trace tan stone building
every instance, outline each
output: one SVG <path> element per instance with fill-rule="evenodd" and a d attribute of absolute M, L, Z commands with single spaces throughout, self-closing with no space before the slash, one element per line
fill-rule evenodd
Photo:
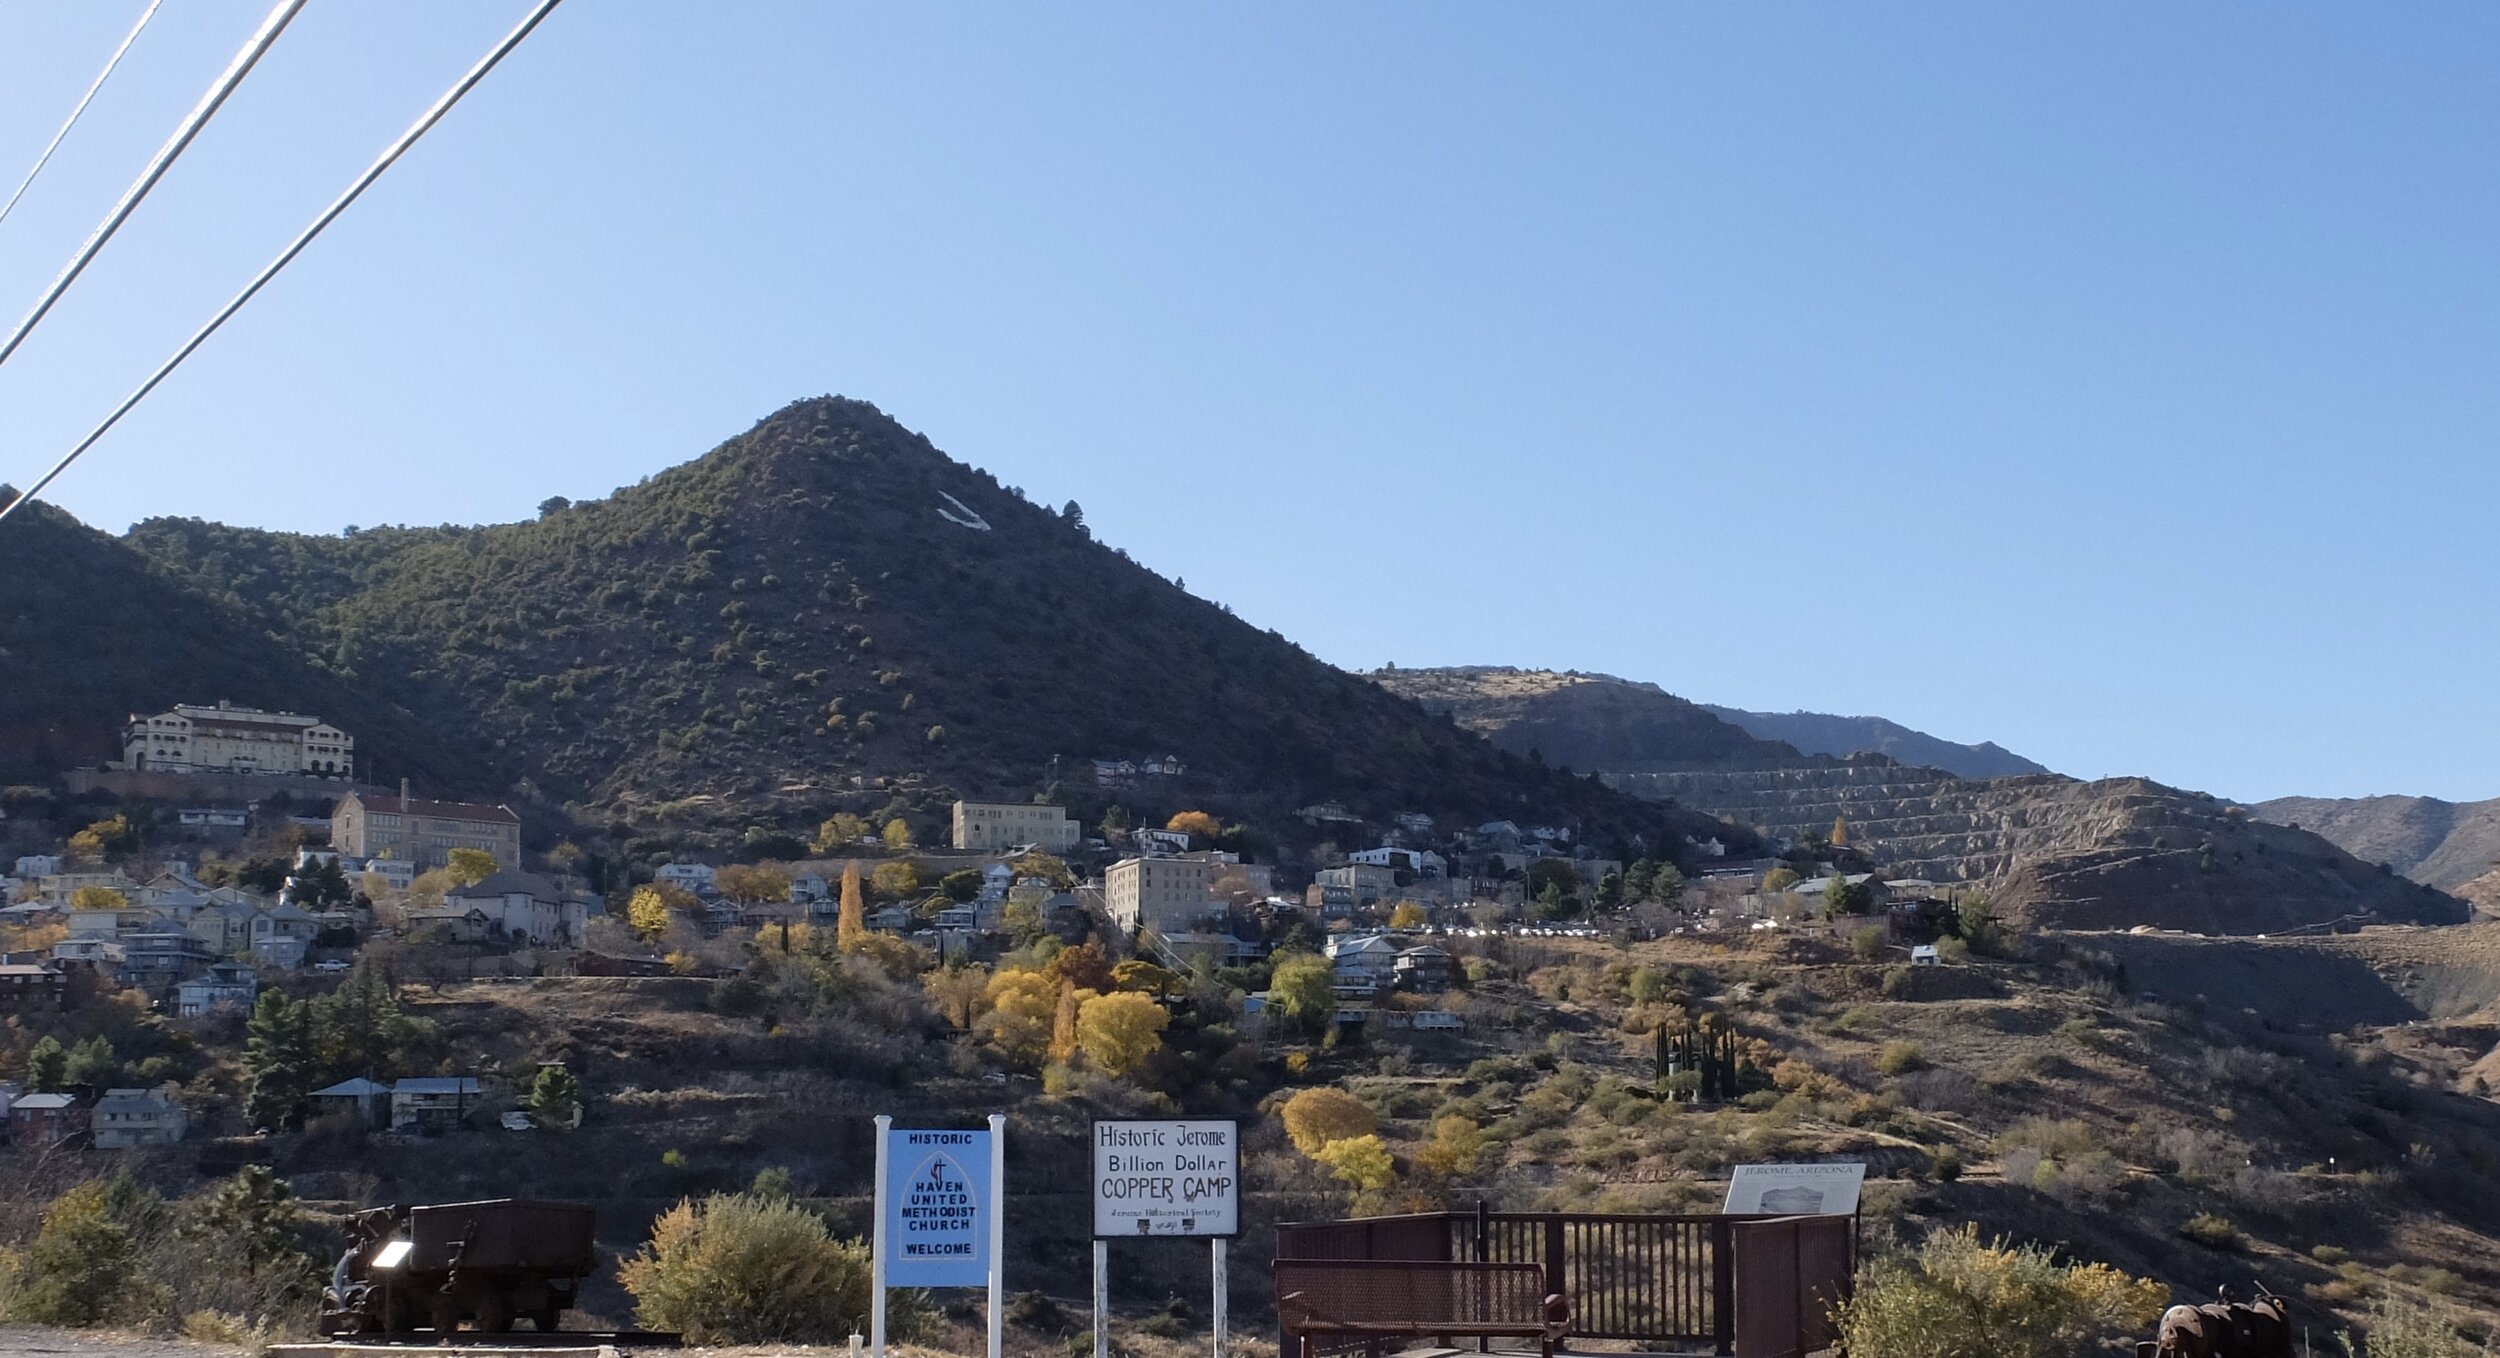
<path fill-rule="evenodd" d="M 1167 934 L 1194 930 L 1223 905 L 1212 891 L 1223 865 L 1200 858 L 1130 858 L 1113 864 L 1104 875 L 1104 909 L 1114 924 L 1125 931 L 1148 927 Z"/>
<path fill-rule="evenodd" d="M 352 776 L 354 740 L 348 734 L 314 716 L 241 707 L 220 700 L 214 707 L 184 704 L 155 715 L 133 715 L 125 727 L 124 764 L 130 769 L 185 773 L 252 773 L 346 778 Z"/>
<path fill-rule="evenodd" d="M 1064 852 L 1077 845 L 1080 828 L 1062 807 L 1035 804 L 956 801 L 952 811 L 953 846 L 959 850 L 996 851 L 1032 844 L 1054 853 Z"/>
<path fill-rule="evenodd" d="M 471 848 L 487 852 L 500 868 L 516 868 L 520 861 L 520 827 L 517 815 L 507 807 L 434 801 L 406 796 L 368 795 L 352 791 L 339 801 L 332 817 L 332 849 L 357 858 L 388 858 L 414 863 L 421 872 L 447 865 L 452 849 Z"/>

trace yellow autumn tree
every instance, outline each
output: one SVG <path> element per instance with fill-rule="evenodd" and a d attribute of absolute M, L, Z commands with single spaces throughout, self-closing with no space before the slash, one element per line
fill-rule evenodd
<path fill-rule="evenodd" d="M 646 885 L 636 889 L 627 903 L 626 922 L 636 935 L 646 941 L 655 941 L 668 931 L 672 913 L 663 892 L 654 886 Z"/>
<path fill-rule="evenodd" d="M 976 964 L 935 968 L 921 976 L 921 984 L 935 1007 L 955 1028 L 971 1030 L 989 1008 L 988 988 L 992 975 L 990 968 Z"/>
<path fill-rule="evenodd" d="M 1371 1108 L 1342 1090 L 1326 1085 L 1299 1091 L 1283 1105 L 1280 1115 L 1286 1130 L 1297 1149 L 1314 1158 L 1331 1142 L 1368 1135 L 1376 1131 L 1377 1119 Z"/>
<path fill-rule="evenodd" d="M 1432 1138 L 1415 1153 L 1416 1163 L 1430 1173 L 1444 1177 L 1455 1177 L 1474 1171 L 1489 1142 L 1479 1124 L 1462 1115 L 1448 1115 L 1435 1120 Z"/>
<path fill-rule="evenodd" d="M 1089 1062 L 1096 1068 L 1117 1078 L 1136 1072 L 1162 1048 L 1162 1035 L 1170 1021 L 1169 1013 L 1149 996 L 1129 990 L 1095 996 L 1083 1002 L 1076 1024 L 1078 1044 Z"/>
<path fill-rule="evenodd" d="M 1170 817 L 1165 828 L 1170 831 L 1189 834 L 1194 837 L 1212 840 L 1222 833 L 1222 827 L 1215 817 L 1201 810 L 1189 810 L 1177 813 Z"/>
<path fill-rule="evenodd" d="M 1329 1168 L 1340 1181 L 1357 1190 L 1372 1191 L 1387 1189 L 1396 1183 L 1395 1161 L 1378 1135 L 1368 1134 L 1331 1141 L 1312 1157 Z"/>
<path fill-rule="evenodd" d="M 89 885 L 76 888 L 71 894 L 70 907 L 73 911 L 94 912 L 123 910 L 130 906 L 130 900 L 120 892 L 101 885 Z"/>
<path fill-rule="evenodd" d="M 1024 1064 L 1038 1066 L 1049 1052 L 1059 988 L 1039 971 L 1021 967 L 999 970 L 986 984 L 985 997 L 989 1011 L 978 1018 L 976 1028 L 1003 1056 Z"/>
<path fill-rule="evenodd" d="M 859 861 L 853 860 L 846 864 L 841 883 L 836 939 L 837 948 L 844 953 L 856 951 L 867 934 L 864 900 Z"/>
<path fill-rule="evenodd" d="M 453 848 L 447 855 L 446 869 L 456 886 L 467 887 L 484 881 L 498 870 L 499 865 L 492 855 L 483 850 L 471 848 Z"/>
<path fill-rule="evenodd" d="M 1836 816 L 1827 841 L 1835 847 L 1845 847 L 1849 842 L 1848 828 L 1844 817 Z"/>
<path fill-rule="evenodd" d="M 1401 901 L 1392 909 L 1389 923 L 1393 929 L 1404 930 L 1422 929 L 1431 921 L 1428 909 L 1420 903 L 1412 901 Z"/>

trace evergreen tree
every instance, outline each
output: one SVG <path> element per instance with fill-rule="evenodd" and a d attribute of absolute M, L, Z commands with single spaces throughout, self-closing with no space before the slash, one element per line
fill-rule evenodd
<path fill-rule="evenodd" d="M 68 1051 L 64 1074 L 65 1086 L 109 1087 L 119 1082 L 121 1065 L 109 1039 L 101 1033 Z"/>
<path fill-rule="evenodd" d="M 291 1001 L 281 990 L 263 991 L 248 1026 L 242 1064 L 249 1083 L 245 1112 L 248 1123 L 255 1128 L 276 1128 L 300 1125 L 316 1072 L 311 1007 Z"/>
<path fill-rule="evenodd" d="M 405 1014 L 389 975 L 367 961 L 361 961 L 335 993 L 306 1003 L 307 1021 L 320 1071 L 339 1077 L 374 1074 L 404 1064 L 411 1048 L 421 1046 L 430 1035 L 430 1025 Z"/>
<path fill-rule="evenodd" d="M 33 1092 L 58 1092 L 66 1087 L 68 1054 L 57 1038 L 47 1035 L 39 1039 L 29 1053 L 27 1064 L 27 1084 Z"/>
<path fill-rule="evenodd" d="M 565 1129 L 573 1126 L 580 1106 L 580 1087 L 577 1079 L 562 1065 L 550 1065 L 541 1068 L 533 1084 L 527 1110 L 534 1124 L 543 1129 Z"/>
<path fill-rule="evenodd" d="M 255 1285 L 254 1291 L 268 1301 L 282 1301 L 311 1293 L 319 1279 L 304 1237 L 304 1218 L 292 1187 L 265 1165 L 248 1165 L 220 1183 L 195 1205 L 182 1228 L 185 1233 L 215 1242 L 228 1259 L 238 1263 Z"/>
<path fill-rule="evenodd" d="M 1680 903 L 1687 879 L 1673 863 L 1661 863 L 1657 867 L 1647 892 L 1647 897 L 1669 906 Z"/>

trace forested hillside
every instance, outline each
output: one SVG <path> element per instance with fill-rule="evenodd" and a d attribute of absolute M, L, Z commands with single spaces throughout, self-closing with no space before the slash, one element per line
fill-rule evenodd
<path fill-rule="evenodd" d="M 1247 623 L 1092 540 L 1076 507 L 1048 508 L 951 459 L 866 403 L 831 398 L 795 403 L 704 457 L 596 502 L 553 506 L 536 522 L 470 529 L 388 529 L 326 539 L 160 519 L 134 529 L 129 543 L 226 606 L 255 613 L 283 640 L 356 685 L 390 695 L 441 733 L 473 732 L 493 751 L 466 791 L 502 790 L 625 820 L 804 819 L 865 780 L 902 779 L 976 795 L 1026 796 L 1054 780 L 1074 785 L 1093 759 L 1178 755 L 1190 771 L 1170 787 L 1229 816 L 1277 823 L 1294 807 L 1333 799 L 1374 820 L 1413 810 L 1461 820 L 1528 816 L 1657 846 L 1726 828 L 1510 754 Z"/>
<path fill-rule="evenodd" d="M 483 762 L 461 729 L 430 731 L 369 685 L 344 682 L 297 646 L 274 640 L 248 611 L 199 589 L 152 563 L 147 556 L 38 502 L 0 525 L 0 776 L 23 780 L 71 765 L 118 757 L 121 725 L 130 712 L 160 710 L 177 701 L 212 702 L 223 698 L 250 705 L 318 712 L 339 721 L 369 745 L 390 750 L 393 773 L 436 782 L 469 782 L 479 777 Z M 14 491 L 0 487 L 0 504 L 14 498 Z"/>

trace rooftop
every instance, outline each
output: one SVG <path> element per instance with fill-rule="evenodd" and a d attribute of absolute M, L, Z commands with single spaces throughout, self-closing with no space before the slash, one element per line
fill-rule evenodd
<path fill-rule="evenodd" d="M 507 807 L 439 801 L 413 797 L 403 798 L 393 795 L 377 794 L 369 796 L 351 793 L 368 811 L 383 814 L 404 814 L 438 819 L 497 823 L 518 825 L 518 816 Z"/>

